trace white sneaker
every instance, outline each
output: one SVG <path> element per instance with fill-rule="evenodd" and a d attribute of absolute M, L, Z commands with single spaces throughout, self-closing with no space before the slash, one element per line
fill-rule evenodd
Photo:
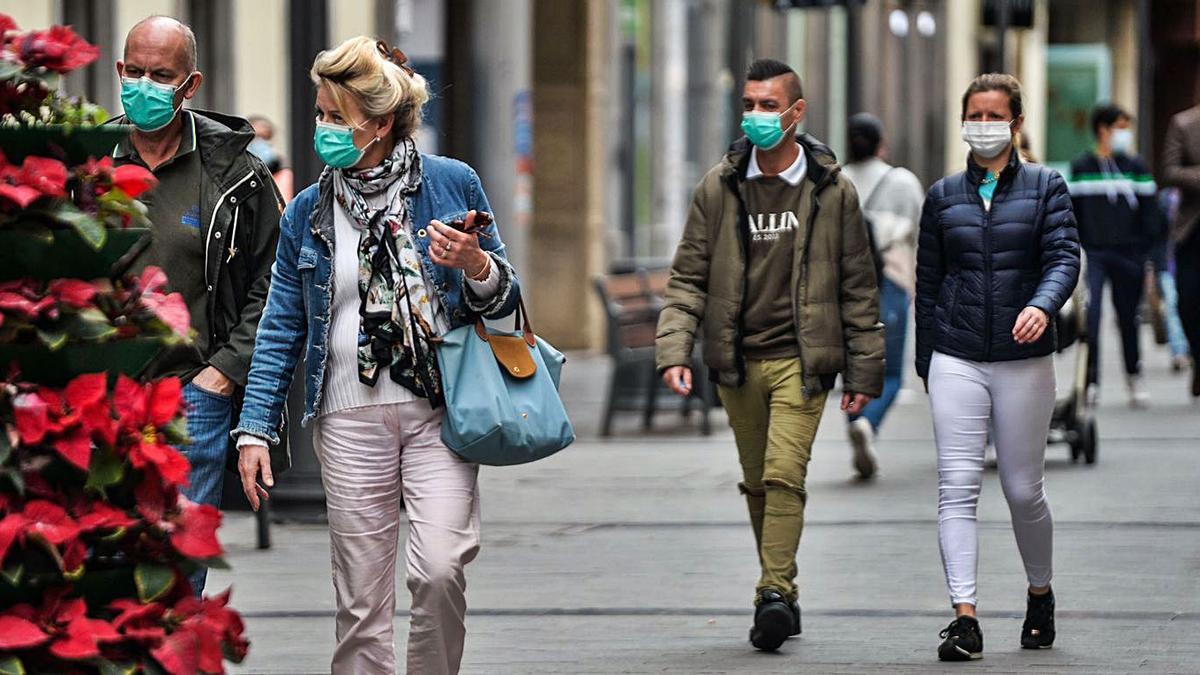
<path fill-rule="evenodd" d="M 873 477 L 878 469 L 873 447 L 875 433 L 869 421 L 864 418 L 859 418 L 848 424 L 848 434 L 853 450 L 853 458 L 852 463 L 860 478 L 865 480 Z"/>
<path fill-rule="evenodd" d="M 1150 397 L 1144 386 L 1143 376 L 1139 375 L 1127 375 L 1126 380 L 1129 397 L 1130 406 L 1134 408 L 1143 408 L 1148 406 Z"/>

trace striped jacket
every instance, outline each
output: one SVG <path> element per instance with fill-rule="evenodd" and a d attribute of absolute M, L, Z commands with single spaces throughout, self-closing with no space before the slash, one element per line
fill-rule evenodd
<path fill-rule="evenodd" d="M 1121 249 L 1133 252 L 1144 252 L 1158 239 L 1161 228 L 1156 197 L 1157 187 L 1144 161 L 1139 156 L 1116 154 L 1109 158 L 1101 158 L 1090 151 L 1073 160 L 1070 169 L 1069 186 L 1081 241 L 1085 249 Z"/>

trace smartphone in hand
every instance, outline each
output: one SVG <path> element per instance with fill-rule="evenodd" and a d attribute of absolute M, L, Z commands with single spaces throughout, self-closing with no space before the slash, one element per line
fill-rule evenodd
<path fill-rule="evenodd" d="M 452 220 L 446 224 L 461 232 L 477 235 L 484 238 L 490 238 L 490 235 L 482 230 L 490 225 L 493 220 L 492 216 L 489 212 L 477 211 L 470 229 L 467 229 L 465 219 L 460 219 Z"/>

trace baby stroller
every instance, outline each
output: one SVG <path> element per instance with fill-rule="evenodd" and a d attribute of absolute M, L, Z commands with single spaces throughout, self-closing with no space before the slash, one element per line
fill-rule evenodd
<path fill-rule="evenodd" d="M 1094 464 L 1097 458 L 1097 438 L 1096 421 L 1086 396 L 1088 369 L 1087 365 L 1090 346 L 1087 325 L 1087 310 L 1089 301 L 1086 284 L 1082 282 L 1085 277 L 1081 268 L 1081 281 L 1057 317 L 1057 352 L 1061 353 L 1075 345 L 1075 366 L 1071 386 L 1066 397 L 1058 400 L 1051 421 L 1048 439 L 1050 443 L 1065 443 L 1069 445 L 1071 461 L 1076 463 L 1082 455 L 1087 464 Z"/>

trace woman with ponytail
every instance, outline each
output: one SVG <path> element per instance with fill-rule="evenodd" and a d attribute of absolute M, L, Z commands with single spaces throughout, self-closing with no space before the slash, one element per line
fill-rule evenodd
<path fill-rule="evenodd" d="M 940 179 L 929 191 L 922 211 L 918 249 L 916 318 L 917 370 L 930 396 L 939 468 L 939 540 L 955 620 L 942 632 L 939 658 L 948 662 L 981 658 L 984 638 L 976 614 L 977 538 L 976 509 L 982 482 L 985 446 L 992 429 L 1000 478 L 1028 582 L 1027 612 L 1020 639 L 1022 648 L 1047 648 L 1055 641 L 1055 599 L 1051 589 L 1053 524 L 1044 488 L 1044 458 L 1048 429 L 1055 403 L 1054 318 L 1077 284 L 1081 254 L 1070 197 L 1064 179 L 1054 170 L 1020 160 L 1018 135 L 1024 119 L 1020 85 L 1010 74 L 986 74 L 974 79 L 962 98 L 962 137 L 970 148 L 965 171 Z"/>

